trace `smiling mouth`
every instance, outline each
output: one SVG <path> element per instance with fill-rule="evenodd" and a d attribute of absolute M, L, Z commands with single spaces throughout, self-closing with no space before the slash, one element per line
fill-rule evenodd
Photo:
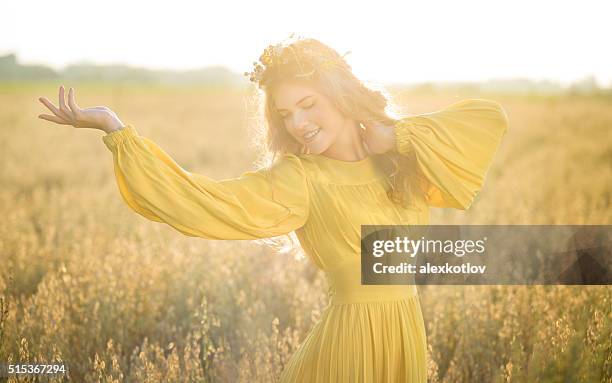
<path fill-rule="evenodd" d="M 303 135 L 305 142 L 309 142 L 313 140 L 317 135 L 320 132 L 321 128 L 318 128 L 318 129 L 311 131 Z"/>

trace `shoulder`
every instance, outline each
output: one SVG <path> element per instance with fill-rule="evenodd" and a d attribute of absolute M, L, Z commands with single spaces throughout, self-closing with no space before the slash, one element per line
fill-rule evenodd
<path fill-rule="evenodd" d="M 280 177 L 297 180 L 300 179 L 305 179 L 309 178 L 310 172 L 310 167 L 307 158 L 300 155 L 289 153 L 281 153 L 283 154 L 278 154 L 272 163 L 267 169 L 271 176 Z"/>

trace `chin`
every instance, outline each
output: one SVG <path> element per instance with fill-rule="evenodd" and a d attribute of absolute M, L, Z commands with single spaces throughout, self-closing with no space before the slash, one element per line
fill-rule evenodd
<path fill-rule="evenodd" d="M 329 145 L 326 145 L 322 143 L 312 143 L 314 144 L 310 146 L 308 145 L 305 146 L 307 147 L 310 154 L 316 154 L 318 155 L 324 153 L 329 147 Z"/>

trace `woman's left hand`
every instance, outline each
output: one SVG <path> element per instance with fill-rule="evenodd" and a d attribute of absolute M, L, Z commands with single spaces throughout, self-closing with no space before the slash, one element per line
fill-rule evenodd
<path fill-rule="evenodd" d="M 360 129 L 361 135 L 371 154 L 382 154 L 394 149 L 396 144 L 395 133 L 395 129 L 393 125 L 388 125 L 377 122 L 360 122 L 366 129 Z"/>

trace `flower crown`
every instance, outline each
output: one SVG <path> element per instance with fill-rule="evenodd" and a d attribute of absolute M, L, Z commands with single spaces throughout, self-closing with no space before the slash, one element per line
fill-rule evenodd
<path fill-rule="evenodd" d="M 271 68 L 286 65 L 293 61 L 297 62 L 301 68 L 301 63 L 298 57 L 307 57 L 313 61 L 313 69 L 307 73 L 302 73 L 295 76 L 300 77 L 308 76 L 316 71 L 326 67 L 330 67 L 336 65 L 347 65 L 343 58 L 351 52 L 349 50 L 340 57 L 323 57 L 321 53 L 313 50 L 309 47 L 301 46 L 293 43 L 303 39 L 303 37 L 296 37 L 293 32 L 288 39 L 282 42 L 267 46 L 258 61 L 253 62 L 254 69 L 250 72 L 244 72 L 244 75 L 248 77 L 250 81 L 257 84 L 261 87 L 261 81 L 263 80 L 265 72 Z"/>

